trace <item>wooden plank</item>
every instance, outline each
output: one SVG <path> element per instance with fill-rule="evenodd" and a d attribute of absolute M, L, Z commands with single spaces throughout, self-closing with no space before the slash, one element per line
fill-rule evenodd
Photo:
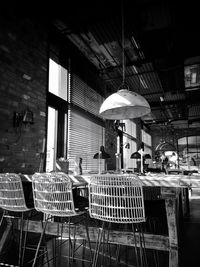
<path fill-rule="evenodd" d="M 176 175 L 156 174 L 145 174 L 147 175 L 139 176 L 139 178 L 144 186 L 151 186 L 170 187 L 185 187 L 200 188 L 200 175 L 182 175 L 178 174 Z M 86 186 L 90 180 L 92 175 L 91 174 L 89 175 L 69 175 L 75 187 L 80 186 Z M 25 174 L 21 175 L 22 181 L 31 182 L 32 177 L 30 176 L 32 175 L 23 175 Z"/>
<path fill-rule="evenodd" d="M 176 187 L 161 187 L 161 198 L 164 199 L 174 199 L 178 198 L 178 196 L 180 193 L 180 188 Z"/>
<path fill-rule="evenodd" d="M 170 247 L 177 247 L 178 245 L 178 241 L 177 224 L 177 220 L 176 216 L 177 214 L 176 199 L 166 199 L 165 203 L 167 219 L 169 235 L 169 243 Z"/>
<path fill-rule="evenodd" d="M 170 249 L 169 254 L 169 267 L 177 267 L 179 266 L 178 257 L 178 250 L 176 249 Z"/>
<path fill-rule="evenodd" d="M 189 200 L 189 189 L 187 188 L 182 188 L 181 191 L 181 198 L 182 204 L 183 216 L 189 216 L 190 211 Z"/>
<path fill-rule="evenodd" d="M 169 253 L 169 267 L 178 267 L 178 237 L 177 212 L 177 200 L 176 198 L 172 199 L 166 199 L 165 202 L 166 211 L 168 227 L 169 237 L 169 244 L 170 248 Z"/>
<path fill-rule="evenodd" d="M 169 251 L 169 240 L 168 236 L 156 235 L 144 233 L 145 244 L 146 248 L 154 249 L 159 250 L 165 251 Z M 130 231 L 110 230 L 109 235 L 109 242 L 128 246 L 135 246 L 134 236 L 133 235 Z M 60 233 L 61 233 L 61 228 L 63 229 L 63 238 L 68 238 L 69 233 L 67 224 L 64 224 L 62 228 L 62 224 L 57 222 L 48 222 L 45 233 L 56 236 Z M 42 232 L 42 225 L 41 221 L 33 221 L 29 220 L 28 225 L 28 229 L 29 232 L 40 233 Z M 77 225 L 76 228 L 76 237 L 77 239 L 81 239 L 86 237 L 86 233 L 84 225 Z M 98 234 L 98 227 L 93 227 L 89 226 L 89 234 L 91 242 L 96 242 Z M 136 240 L 138 247 L 139 245 L 139 235 L 140 234 L 136 233 Z M 74 228 L 73 224 L 71 227 L 71 236 L 73 239 Z M 27 222 L 26 220 L 23 226 L 24 231 L 26 231 L 27 229 Z M 19 224 L 17 223 L 17 219 L 15 219 L 15 227 L 19 227 Z"/>

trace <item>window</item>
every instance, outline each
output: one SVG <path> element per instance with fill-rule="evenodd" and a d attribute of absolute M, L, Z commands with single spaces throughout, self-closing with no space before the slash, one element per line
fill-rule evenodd
<path fill-rule="evenodd" d="M 137 151 L 136 136 L 136 125 L 133 121 L 129 120 L 123 120 L 124 125 L 123 142 L 123 168 L 125 169 L 132 168 L 136 168 L 136 160 L 130 158 L 132 153 L 133 153 Z"/>
<path fill-rule="evenodd" d="M 178 139 L 179 164 L 182 169 L 188 169 L 189 167 L 187 166 L 190 166 L 191 169 L 195 169 L 198 170 L 200 166 L 200 136 L 188 136 Z"/>
<path fill-rule="evenodd" d="M 105 141 L 104 139 L 105 133 L 105 129 L 102 120 L 98 116 L 100 106 L 103 101 L 103 98 L 76 74 L 72 74 L 71 86 L 69 90 L 69 103 L 68 130 L 68 148 L 67 157 L 70 162 L 69 168 L 73 170 L 79 158 L 82 158 L 82 168 L 84 172 L 89 171 L 98 171 L 98 160 L 93 159 L 94 154 L 98 152 L 101 145 L 105 145 Z M 103 166 L 105 163 L 103 161 Z"/>
<path fill-rule="evenodd" d="M 51 59 L 49 59 L 49 92 L 65 100 L 67 100 L 68 77 L 68 73 L 67 69 L 58 64 L 54 61 Z"/>
<path fill-rule="evenodd" d="M 66 141 L 65 137 L 68 107 L 67 101 L 68 81 L 68 72 L 66 66 L 65 68 L 60 65 L 50 58 L 49 61 L 49 88 L 47 96 L 48 106 L 48 111 L 47 134 L 47 144 L 46 167 L 46 171 L 51 171 L 56 169 L 56 159 L 60 157 L 65 157 L 66 153 Z"/>
<path fill-rule="evenodd" d="M 199 88 L 200 82 L 200 64 L 193 64 L 191 65 L 185 66 L 184 70 L 185 80 L 185 85 L 186 91 L 193 90 L 197 87 Z"/>
<path fill-rule="evenodd" d="M 51 172 L 49 171 L 55 170 L 55 166 L 57 150 L 57 121 L 58 115 L 56 110 L 50 107 L 48 107 L 48 126 L 47 130 L 48 134 L 47 139 L 47 146 L 46 165 L 46 171 Z"/>
<path fill-rule="evenodd" d="M 48 104 L 48 127 L 47 150 L 47 157 L 46 168 L 48 171 L 55 170 L 56 160 L 61 157 L 69 161 L 69 169 L 74 171 L 78 163 L 80 158 L 82 158 L 82 171 L 98 171 L 98 160 L 93 159 L 94 154 L 98 152 L 101 145 L 105 145 L 105 126 L 103 121 L 99 116 L 99 109 L 104 99 L 92 88 L 76 74 L 70 72 L 70 66 L 64 67 L 60 65 L 54 60 L 50 59 L 49 62 L 49 81 Z M 101 167 L 105 168 L 105 162 L 103 162 Z"/>
<path fill-rule="evenodd" d="M 152 142 L 151 135 L 146 132 L 147 131 L 141 130 L 142 138 L 141 137 L 143 144 L 144 142 L 144 154 L 150 154 L 152 157 Z"/>

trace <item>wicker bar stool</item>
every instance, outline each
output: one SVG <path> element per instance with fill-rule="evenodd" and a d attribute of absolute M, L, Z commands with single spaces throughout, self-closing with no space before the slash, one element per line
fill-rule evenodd
<path fill-rule="evenodd" d="M 68 258 L 68 266 L 72 266 L 73 262 L 76 260 L 80 260 L 84 262 L 91 264 L 92 260 L 91 248 L 89 236 L 88 229 L 87 221 L 88 207 L 83 208 L 83 205 L 80 210 L 77 206 L 76 208 L 74 202 L 73 193 L 72 182 L 70 178 L 67 174 L 60 172 L 52 172 L 50 173 L 35 173 L 32 177 L 33 196 L 34 200 L 35 209 L 43 213 L 44 215 L 44 222 L 43 229 L 35 256 L 34 261 L 32 266 L 35 266 L 37 261 L 37 255 L 41 242 L 45 235 L 45 232 L 48 221 L 50 224 L 52 220 L 56 219 L 58 222 L 58 232 L 57 236 L 60 240 L 60 243 L 56 247 L 60 254 L 55 256 L 57 258 L 61 256 L 61 248 L 64 243 L 68 241 L 68 255 L 63 257 Z M 76 245 L 76 225 L 81 222 L 84 223 L 86 231 L 86 236 L 81 245 L 80 244 Z M 83 255 L 86 247 L 86 242 L 88 242 L 90 255 L 90 260 L 78 257 L 75 256 L 77 251 L 81 246 L 83 249 Z M 67 240 L 63 240 L 62 236 L 63 234 L 63 228 L 65 223 L 68 223 L 68 236 Z M 76 221 L 72 219 L 80 216 L 80 220 Z M 55 262 L 54 258 L 51 259 Z"/>
<path fill-rule="evenodd" d="M 106 232 L 108 238 L 105 244 L 109 244 L 109 230 L 112 224 L 114 223 L 122 225 L 123 224 L 129 224 L 131 230 L 133 234 L 135 245 L 135 250 L 136 262 L 137 266 L 147 266 L 147 259 L 145 249 L 144 237 L 142 229 L 142 225 L 145 221 L 145 215 L 143 195 L 143 191 L 142 186 L 136 175 L 115 175 L 110 174 L 108 175 L 96 175 L 92 177 L 89 186 L 89 211 L 90 217 L 98 220 L 102 221 L 102 228 L 99 228 L 98 240 L 97 240 L 95 252 L 93 260 L 93 266 L 97 266 L 102 240 L 105 241 L 104 239 Z M 120 245 L 118 245 L 116 251 L 117 251 L 116 260 L 117 267 L 119 263 L 119 253 Z M 139 251 L 137 248 L 139 242 Z M 106 228 L 106 223 L 109 225 Z"/>
<path fill-rule="evenodd" d="M 12 223 L 12 218 L 20 218 L 20 232 L 19 237 L 18 260 L 18 266 L 25 266 L 24 259 L 25 250 L 28 249 L 26 242 L 27 238 L 27 231 L 23 232 L 24 216 L 26 212 L 26 221 L 32 216 L 32 212 L 34 211 L 34 207 L 33 203 L 27 203 L 25 198 L 24 191 L 20 175 L 13 173 L 0 173 L 0 206 L 3 210 L 3 214 L 1 219 L 0 226 L 2 225 L 4 218 L 10 218 Z M 8 266 L 10 265 L 6 263 L 0 263 L 0 265 L 4 264 Z"/>

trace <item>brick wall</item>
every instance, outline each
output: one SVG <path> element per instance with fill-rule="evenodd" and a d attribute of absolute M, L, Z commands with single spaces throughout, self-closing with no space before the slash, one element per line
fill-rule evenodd
<path fill-rule="evenodd" d="M 12 172 L 31 173 L 38 171 L 40 162 L 40 153 L 42 149 L 43 142 L 46 132 L 46 99 L 48 59 L 47 54 L 47 32 L 45 28 L 45 23 L 40 23 L 30 19 L 11 17 L 1 17 L 0 20 L 0 98 L 0 172 Z M 22 113 L 28 108 L 33 112 L 34 118 L 34 124 L 28 125 L 21 123 L 18 125 L 14 125 L 13 120 L 15 112 Z"/>
<path fill-rule="evenodd" d="M 39 171 L 40 161 L 40 154 L 42 151 L 43 141 L 46 136 L 46 98 L 48 75 L 48 55 L 47 32 L 46 21 L 41 21 L 40 17 L 38 20 L 13 17 L 0 17 L 0 96 L 0 172 L 11 172 L 32 173 Z M 115 154 L 117 150 L 117 134 L 114 130 L 111 121 L 106 121 L 106 141 L 105 150 L 111 155 L 111 159 L 108 159 L 108 169 L 115 169 L 116 161 Z M 27 108 L 34 113 L 34 123 L 25 125 L 24 123 L 16 124 L 13 120 L 15 112 L 24 114 L 23 113 Z M 138 146 L 140 143 L 140 126 L 137 132 Z"/>

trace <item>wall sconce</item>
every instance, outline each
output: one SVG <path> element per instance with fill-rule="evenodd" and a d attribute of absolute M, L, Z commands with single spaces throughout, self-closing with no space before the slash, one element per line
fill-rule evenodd
<path fill-rule="evenodd" d="M 33 112 L 28 109 L 24 110 L 26 111 L 20 112 L 14 112 L 13 123 L 14 127 L 19 127 L 23 125 L 21 124 L 25 124 L 25 125 L 29 124 L 33 124 L 34 123 Z"/>
<path fill-rule="evenodd" d="M 124 145 L 124 148 L 129 149 L 130 149 L 130 143 L 126 142 L 120 146 L 123 147 Z"/>
<path fill-rule="evenodd" d="M 121 123 L 120 120 L 115 120 L 114 123 L 114 129 L 115 131 L 122 130 L 120 131 L 125 131 L 125 123 Z"/>

